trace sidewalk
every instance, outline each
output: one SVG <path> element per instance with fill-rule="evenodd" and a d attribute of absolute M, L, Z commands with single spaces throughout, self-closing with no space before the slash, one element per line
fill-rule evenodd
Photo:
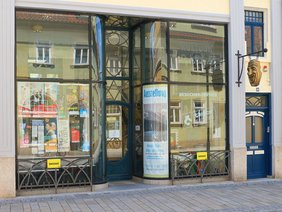
<path fill-rule="evenodd" d="M 11 199 L 0 199 L 0 211 L 57 211 L 137 211 L 282 211 L 282 180 L 270 179 L 261 179 L 237 183 L 231 182 L 211 183 L 188 185 L 162 186 L 156 186 L 140 184 L 129 181 L 111 183 L 109 189 L 102 191 L 79 193 L 71 193 L 54 195 L 19 197 Z"/>

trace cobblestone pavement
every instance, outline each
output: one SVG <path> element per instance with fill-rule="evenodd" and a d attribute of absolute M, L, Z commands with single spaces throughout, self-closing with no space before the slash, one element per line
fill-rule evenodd
<path fill-rule="evenodd" d="M 19 197 L 11 199 L 0 199 L 0 211 L 57 211 L 111 211 L 282 211 L 282 180 L 259 180 L 257 181 L 250 181 L 239 183 L 230 182 L 198 184 L 194 185 L 158 186 L 145 186 L 135 185 L 115 186 L 106 190 L 102 191 L 79 193 L 71 193 L 54 195 Z"/>

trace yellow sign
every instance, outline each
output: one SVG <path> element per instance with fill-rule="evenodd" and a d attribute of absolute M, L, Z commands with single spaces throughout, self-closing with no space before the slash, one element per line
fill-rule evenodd
<path fill-rule="evenodd" d="M 61 159 L 48 159 L 47 162 L 47 167 L 48 169 L 52 169 L 61 168 Z"/>
<path fill-rule="evenodd" d="M 197 160 L 207 160 L 207 152 L 197 152 Z"/>

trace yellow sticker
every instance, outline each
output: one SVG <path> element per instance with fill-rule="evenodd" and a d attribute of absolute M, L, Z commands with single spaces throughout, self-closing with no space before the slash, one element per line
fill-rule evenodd
<path fill-rule="evenodd" d="M 197 152 L 197 160 L 207 160 L 207 152 Z"/>
<path fill-rule="evenodd" d="M 48 159 L 47 162 L 47 167 L 48 169 L 52 169 L 61 168 L 61 159 Z"/>

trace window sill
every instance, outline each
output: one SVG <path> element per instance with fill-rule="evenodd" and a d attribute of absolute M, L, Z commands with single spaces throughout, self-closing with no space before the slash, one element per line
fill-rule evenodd
<path fill-rule="evenodd" d="M 171 72 L 180 73 L 182 73 L 182 70 L 178 69 L 170 69 Z"/>
<path fill-rule="evenodd" d="M 75 69 L 84 68 L 88 68 L 89 64 L 74 64 L 70 66 L 71 68 Z"/>
<path fill-rule="evenodd" d="M 50 63 L 33 63 L 33 67 L 38 68 L 38 67 L 51 68 L 55 68 L 55 65 Z"/>

